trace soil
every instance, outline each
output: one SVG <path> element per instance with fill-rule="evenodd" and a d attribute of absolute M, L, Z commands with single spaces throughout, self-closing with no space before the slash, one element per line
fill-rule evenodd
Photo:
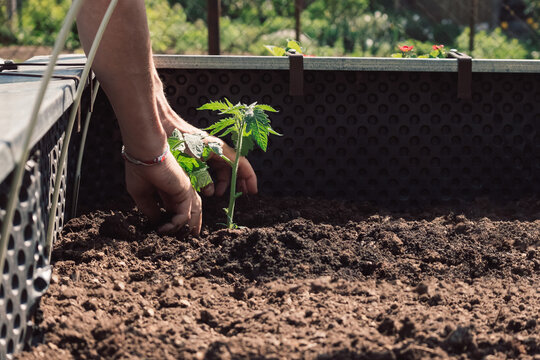
<path fill-rule="evenodd" d="M 315 199 L 276 199 L 253 197 L 239 201 L 236 221 L 247 228 L 226 231 L 213 224 L 221 218 L 225 200 L 205 202 L 204 230 L 199 238 L 158 236 L 128 203 L 115 204 L 109 209 L 89 212 L 67 223 L 53 253 L 54 271 L 51 287 L 42 300 L 40 330 L 44 335 L 44 342 L 18 357 L 26 359 L 337 359 L 540 359 L 539 313 L 540 305 L 540 201 L 531 199 L 501 206 L 483 200 L 453 208 L 422 209 L 400 214 L 363 204 Z"/>

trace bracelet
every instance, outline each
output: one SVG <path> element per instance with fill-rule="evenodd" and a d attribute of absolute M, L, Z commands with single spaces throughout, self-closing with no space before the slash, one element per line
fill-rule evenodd
<path fill-rule="evenodd" d="M 164 161 L 168 151 L 169 151 L 169 144 L 167 144 L 165 151 L 160 155 L 154 158 L 153 160 L 149 161 L 142 161 L 134 158 L 128 154 L 125 150 L 125 146 L 122 146 L 121 154 L 123 159 L 131 163 L 136 165 L 151 166 L 158 164 Z"/>

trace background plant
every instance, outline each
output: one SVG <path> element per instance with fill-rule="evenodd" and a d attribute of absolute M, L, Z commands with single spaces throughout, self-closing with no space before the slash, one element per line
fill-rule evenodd
<path fill-rule="evenodd" d="M 398 45 L 406 43 L 414 46 L 417 54 L 428 54 L 433 44 L 445 44 L 447 49 L 456 48 L 465 53 L 469 52 L 468 29 L 452 20 L 431 18 L 413 6 L 406 5 L 396 8 L 394 0 L 304 0 L 305 6 L 301 14 L 301 33 L 300 41 L 306 53 L 318 56 L 390 56 Z M 271 44 L 279 45 L 283 39 L 295 38 L 294 1 L 284 0 L 222 0 L 221 33 L 221 50 L 223 54 L 267 55 L 264 45 Z M 197 0 L 146 0 L 153 50 L 157 53 L 192 54 L 205 54 L 207 50 L 206 2 Z M 489 29 L 488 25 L 479 24 L 476 36 L 474 57 L 491 58 L 540 58 L 540 6 L 538 0 L 522 0 L 519 14 L 500 22 L 501 30 Z M 5 44 L 42 45 L 51 46 L 71 0 L 22 0 L 22 10 L 18 18 L 8 22 L 6 16 L 5 1 L 0 4 L 0 43 Z M 75 27 L 68 42 L 68 49 L 76 49 L 80 46 Z M 515 32 L 517 24 L 520 30 Z"/>
<path fill-rule="evenodd" d="M 236 199 L 243 194 L 236 191 L 237 174 L 240 157 L 245 156 L 253 149 L 255 144 L 262 150 L 266 151 L 268 143 L 268 134 L 281 135 L 272 129 L 270 122 L 266 112 L 276 112 L 276 110 L 268 105 L 254 103 L 250 105 L 240 103 L 233 105 L 226 97 L 223 101 L 214 101 L 203 105 L 197 110 L 205 110 L 218 111 L 220 115 L 228 116 L 205 129 L 212 135 L 216 135 L 220 137 L 231 135 L 236 153 L 236 157 L 232 165 L 232 171 L 230 187 L 229 205 L 225 210 L 227 218 L 226 226 L 230 229 L 238 227 L 233 221 L 235 203 Z"/>

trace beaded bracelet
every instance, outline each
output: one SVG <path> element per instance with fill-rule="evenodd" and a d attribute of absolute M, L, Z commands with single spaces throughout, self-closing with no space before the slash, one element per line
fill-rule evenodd
<path fill-rule="evenodd" d="M 158 164 L 164 161 L 168 151 L 170 150 L 168 143 L 167 146 L 164 152 L 150 161 L 142 161 L 134 158 L 127 153 L 124 146 L 122 146 L 122 149 L 121 154 L 123 159 L 131 163 L 136 165 L 151 166 Z"/>

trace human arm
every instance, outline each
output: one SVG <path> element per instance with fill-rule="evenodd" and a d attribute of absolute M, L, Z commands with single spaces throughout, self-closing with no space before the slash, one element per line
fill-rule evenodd
<path fill-rule="evenodd" d="M 154 68 L 144 0 L 119 0 L 103 38 L 93 64 L 93 69 L 108 97 L 117 117 L 126 151 L 131 157 L 145 161 L 150 160 L 163 153 L 167 143 L 167 135 L 160 120 L 153 79 Z M 126 161 L 125 167 L 127 189 L 141 211 L 154 221 L 160 218 L 160 209 L 154 195 L 158 193 L 165 208 L 173 214 L 171 221 L 161 226 L 158 230 L 167 233 L 177 232 L 183 225 L 188 224 L 194 234 L 200 233 L 202 214 L 201 199 L 191 185 L 189 178 L 176 162 L 171 153 L 167 152 L 162 163 L 151 166 L 136 165 Z M 110 0 L 89 0 L 84 2 L 77 20 L 79 35 L 85 51 L 89 50 Z"/>

